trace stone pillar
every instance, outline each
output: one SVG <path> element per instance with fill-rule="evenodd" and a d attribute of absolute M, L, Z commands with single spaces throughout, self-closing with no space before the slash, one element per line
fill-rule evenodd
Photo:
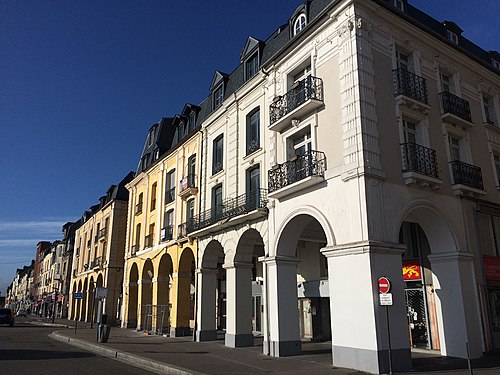
<path fill-rule="evenodd" d="M 295 258 L 280 256 L 269 257 L 264 260 L 268 268 L 268 302 L 269 324 L 269 348 L 263 348 L 264 352 L 268 352 L 272 356 L 279 357 L 297 355 L 301 353 L 298 304 L 297 287 L 297 266 L 298 260 Z"/>
<path fill-rule="evenodd" d="M 387 317 L 388 312 L 390 328 L 390 339 L 393 371 L 402 371 L 411 368 L 411 361 L 402 272 L 402 255 L 404 248 L 398 244 L 367 242 L 361 242 L 325 248 L 321 250 L 328 260 L 332 339 L 333 366 L 350 368 L 377 374 L 389 372 L 389 337 Z M 391 290 L 394 305 L 386 307 L 379 304 L 378 279 L 383 276 L 388 277 L 391 282 Z"/>
<path fill-rule="evenodd" d="M 231 348 L 253 346 L 253 339 L 251 319 L 252 319 L 252 287 L 251 283 L 252 277 L 252 263 L 236 263 L 232 265 L 224 266 L 226 272 L 227 312 L 226 310 L 227 322 L 225 340 L 225 345 Z"/>
<path fill-rule="evenodd" d="M 196 271 L 198 280 L 197 289 L 197 309 L 196 342 L 217 340 L 216 317 L 216 297 L 217 279 L 218 269 L 200 269 Z"/>
<path fill-rule="evenodd" d="M 435 294 L 436 306 L 438 321 L 438 328 L 442 354 L 448 356 L 467 358 L 467 345 L 468 343 L 471 358 L 478 358 L 482 356 L 483 348 L 482 332 L 476 283 L 473 264 L 473 255 L 467 253 L 448 252 L 444 253 L 429 255 L 433 277 L 433 286 Z"/>
<path fill-rule="evenodd" d="M 172 287 L 174 292 L 172 296 L 172 305 L 171 320 L 170 337 L 176 337 L 187 336 L 191 335 L 189 324 L 190 294 L 190 289 L 191 273 L 184 273 L 178 272 L 172 274 Z"/>

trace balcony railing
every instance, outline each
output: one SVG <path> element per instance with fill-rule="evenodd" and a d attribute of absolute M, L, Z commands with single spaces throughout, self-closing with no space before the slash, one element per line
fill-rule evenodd
<path fill-rule="evenodd" d="M 268 183 L 269 193 L 271 193 L 282 188 L 309 177 L 315 176 L 324 177 L 324 173 L 326 169 L 326 157 L 324 153 L 319 151 L 311 151 L 304 154 L 295 156 L 294 158 L 282 164 L 276 165 L 275 167 L 268 171 Z"/>
<path fill-rule="evenodd" d="M 97 257 L 93 259 L 90 264 L 90 268 L 99 268 L 101 264 L 101 257 Z"/>
<path fill-rule="evenodd" d="M 292 89 L 282 96 L 277 98 L 270 106 L 270 123 L 272 124 L 284 117 L 309 100 L 312 99 L 323 101 L 323 82 L 321 78 L 309 76 L 298 82 L 292 87 Z"/>
<path fill-rule="evenodd" d="M 222 161 L 217 161 L 219 162 L 214 162 L 213 166 L 212 167 L 212 175 L 216 174 L 221 171 L 223 170 L 223 165 Z"/>
<path fill-rule="evenodd" d="M 413 143 L 402 143 L 401 147 L 403 162 L 403 172 L 415 172 L 432 177 L 439 178 L 437 162 L 436 151 L 432 149 Z"/>
<path fill-rule="evenodd" d="M 454 184 L 460 184 L 469 186 L 478 189 L 484 190 L 482 176 L 481 168 L 477 166 L 469 164 L 457 160 L 450 162 L 452 167 Z"/>
<path fill-rule="evenodd" d="M 145 236 L 145 248 L 152 247 L 153 245 L 153 234 L 149 234 Z"/>
<path fill-rule="evenodd" d="M 136 204 L 135 209 L 135 215 L 138 215 L 142 213 L 142 208 L 143 204 L 144 203 L 140 202 Z"/>
<path fill-rule="evenodd" d="M 401 68 L 393 70 L 393 80 L 394 84 L 395 96 L 403 95 L 415 100 L 423 103 L 428 104 L 428 95 L 426 82 L 425 78 L 419 76 L 407 70 Z"/>
<path fill-rule="evenodd" d="M 175 199 L 175 187 L 172 188 L 166 191 L 165 196 L 166 204 L 173 202 Z"/>
<path fill-rule="evenodd" d="M 183 237 L 192 232 L 205 228 L 222 220 L 227 220 L 237 216 L 242 215 L 267 206 L 267 189 L 259 189 L 238 196 L 234 198 L 229 198 L 223 201 L 221 205 L 216 206 L 197 215 L 193 218 L 184 223 L 179 226 L 179 237 Z M 185 230 L 185 235 L 180 231 Z"/>
<path fill-rule="evenodd" d="M 183 178 L 180 182 L 180 191 L 182 191 L 189 188 L 195 188 L 196 186 L 196 175 L 192 174 L 194 175 L 188 175 L 188 176 Z"/>
<path fill-rule="evenodd" d="M 167 226 L 165 226 L 165 227 L 161 229 L 161 241 L 169 241 L 173 239 L 173 226 L 171 225 Z"/>
<path fill-rule="evenodd" d="M 188 226 L 187 222 L 179 225 L 178 226 L 177 238 L 179 239 L 187 237 L 187 226 Z M 189 219 L 190 224 L 192 220 L 193 219 Z"/>
<path fill-rule="evenodd" d="M 98 238 L 100 239 L 104 239 L 107 235 L 107 228 L 105 227 L 103 228 L 101 228 L 98 233 Z"/>
<path fill-rule="evenodd" d="M 442 115 L 449 113 L 461 118 L 467 121 L 471 122 L 471 117 L 470 106 L 468 101 L 457 96 L 449 92 L 440 93 L 442 108 Z"/>

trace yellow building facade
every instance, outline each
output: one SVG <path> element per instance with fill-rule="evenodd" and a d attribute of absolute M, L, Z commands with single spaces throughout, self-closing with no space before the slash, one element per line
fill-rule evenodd
<path fill-rule="evenodd" d="M 194 324 L 195 294 L 195 267 L 197 255 L 197 243 L 187 238 L 186 226 L 191 222 L 199 211 L 198 189 L 200 176 L 201 138 L 196 126 L 197 106 L 186 105 L 182 115 L 162 120 L 151 127 L 135 179 L 127 185 L 130 193 L 127 230 L 127 244 L 125 258 L 125 268 L 123 317 L 122 326 L 159 334 L 169 334 L 173 336 L 182 336 L 189 335 Z"/>
<path fill-rule="evenodd" d="M 100 204 L 91 207 L 89 211 L 85 212 L 82 219 L 83 224 L 75 231 L 75 248 L 73 256 L 73 266 L 69 301 L 70 305 L 68 315 L 70 319 L 84 321 L 91 321 L 96 319 L 97 315 L 98 302 L 95 298 L 96 288 L 106 288 L 106 295 L 103 299 L 103 313 L 108 316 L 108 324 L 119 324 L 122 295 L 123 271 L 124 267 L 123 263 L 125 248 L 128 192 L 124 186 L 135 176 L 132 171 L 117 185 L 112 185 L 100 200 Z M 81 298 L 75 299 L 75 293 L 81 293 Z"/>

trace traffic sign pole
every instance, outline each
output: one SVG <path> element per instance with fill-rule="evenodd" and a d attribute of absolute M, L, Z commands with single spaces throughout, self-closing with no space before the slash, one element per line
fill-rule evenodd
<path fill-rule="evenodd" d="M 391 289 L 391 285 L 390 281 L 387 277 L 383 276 L 378 279 L 378 285 L 380 297 L 380 304 L 385 306 L 387 324 L 388 340 L 389 369 L 389 374 L 393 375 L 392 368 L 392 358 L 391 341 L 391 337 L 389 317 L 389 310 L 388 306 L 392 304 L 392 293 L 389 293 Z"/>

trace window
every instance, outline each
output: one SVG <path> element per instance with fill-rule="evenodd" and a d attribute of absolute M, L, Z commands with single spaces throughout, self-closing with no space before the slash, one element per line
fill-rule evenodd
<path fill-rule="evenodd" d="M 195 202 L 194 198 L 189 200 L 186 203 L 186 222 L 190 223 L 193 219 L 195 215 Z"/>
<path fill-rule="evenodd" d="M 250 209 L 254 208 L 259 207 L 260 187 L 260 166 L 256 166 L 247 170 L 246 175 L 246 193 L 247 197 L 246 202 Z"/>
<path fill-rule="evenodd" d="M 449 30 L 447 30 L 447 39 L 455 44 L 458 44 L 458 35 L 455 33 Z"/>
<path fill-rule="evenodd" d="M 408 55 L 407 54 L 397 50 L 396 53 L 396 67 L 403 70 L 408 71 L 410 66 L 410 59 Z"/>
<path fill-rule="evenodd" d="M 500 70 L 500 62 L 494 59 L 490 60 L 492 61 L 493 68 L 494 67 L 499 70 Z"/>
<path fill-rule="evenodd" d="M 250 154 L 260 148 L 260 109 L 258 108 L 248 114 L 246 119 L 247 129 L 247 140 L 246 155 Z"/>
<path fill-rule="evenodd" d="M 259 69 L 259 58 L 258 51 L 257 51 L 247 60 L 245 65 L 246 75 L 246 80 L 248 80 L 254 76 L 255 75 L 256 75 Z"/>
<path fill-rule="evenodd" d="M 222 185 L 216 185 L 212 190 L 212 216 L 216 217 L 216 218 L 221 216 L 223 207 L 222 200 Z"/>
<path fill-rule="evenodd" d="M 500 254 L 500 217 L 494 215 L 478 212 L 477 215 L 478 227 L 478 231 L 479 241 L 481 245 L 481 251 L 484 256 L 489 256 L 498 257 Z"/>
<path fill-rule="evenodd" d="M 189 116 L 189 131 L 195 130 L 194 129 L 196 125 L 196 112 L 194 111 L 192 111 Z"/>
<path fill-rule="evenodd" d="M 307 127 L 296 133 L 287 139 L 287 158 L 289 159 L 299 155 L 303 155 L 311 151 L 312 149 L 311 131 L 309 125 Z"/>
<path fill-rule="evenodd" d="M 294 23 L 293 28 L 293 36 L 297 35 L 300 31 L 304 29 L 307 23 L 307 19 L 305 14 L 303 13 L 302 13 L 298 15 Z"/>
<path fill-rule="evenodd" d="M 487 98 L 483 96 L 483 103 L 484 115 L 485 123 L 492 125 L 496 124 L 495 123 L 493 119 L 492 112 L 490 109 L 490 100 Z"/>
<path fill-rule="evenodd" d="M 194 177 L 196 173 L 196 155 L 192 155 L 188 158 L 188 162 L 187 171 L 188 177 L 190 177 L 194 178 Z"/>
<path fill-rule="evenodd" d="M 493 152 L 494 168 L 495 168 L 496 176 L 496 186 L 499 187 L 500 187 L 500 153 L 498 152 Z"/>
<path fill-rule="evenodd" d="M 165 200 L 166 204 L 173 202 L 175 198 L 175 170 L 172 170 L 167 173 L 166 180 Z"/>
<path fill-rule="evenodd" d="M 459 161 L 461 160 L 460 153 L 460 139 L 457 137 L 453 135 L 449 135 L 448 140 L 449 138 L 449 142 L 450 156 L 452 161 Z"/>
<path fill-rule="evenodd" d="M 138 199 L 138 201 L 136 205 L 135 214 L 138 215 L 142 213 L 143 197 L 143 193 L 140 193 Z"/>
<path fill-rule="evenodd" d="M 402 11 L 404 11 L 404 1 L 402 0 L 393 0 L 394 6 L 398 9 Z"/>
<path fill-rule="evenodd" d="M 403 119 L 403 125 L 404 139 L 405 143 L 416 143 L 417 125 L 413 122 L 411 120 Z"/>
<path fill-rule="evenodd" d="M 157 185 L 157 182 L 156 182 L 152 184 L 151 194 L 150 211 L 151 211 L 155 210 L 156 206 Z"/>
<path fill-rule="evenodd" d="M 164 241 L 172 240 L 173 236 L 174 214 L 174 210 L 168 210 L 164 215 L 164 228 L 162 229 L 161 236 L 161 240 Z"/>
<path fill-rule="evenodd" d="M 140 245 L 141 227 L 141 223 L 139 223 L 136 225 L 135 242 L 136 251 L 139 250 Z"/>
<path fill-rule="evenodd" d="M 147 143 L 148 147 L 152 145 L 154 141 L 155 137 L 155 133 L 156 127 L 153 127 L 150 131 L 148 136 L 148 140 Z"/>
<path fill-rule="evenodd" d="M 450 77 L 447 75 L 443 73 L 441 73 L 439 74 L 440 78 L 441 92 L 451 92 L 451 84 Z"/>
<path fill-rule="evenodd" d="M 213 140 L 213 154 L 212 173 L 213 175 L 223 170 L 223 136 L 222 134 Z"/>
<path fill-rule="evenodd" d="M 306 66 L 299 68 L 299 70 L 292 73 L 292 77 L 293 82 L 291 83 L 295 84 L 300 81 L 301 81 L 307 77 L 311 74 L 311 66 L 312 65 L 308 64 Z"/>
<path fill-rule="evenodd" d="M 214 90 L 213 97 L 213 109 L 215 109 L 219 107 L 222 103 L 224 98 L 224 92 L 223 87 L 221 84 L 219 87 Z"/>

